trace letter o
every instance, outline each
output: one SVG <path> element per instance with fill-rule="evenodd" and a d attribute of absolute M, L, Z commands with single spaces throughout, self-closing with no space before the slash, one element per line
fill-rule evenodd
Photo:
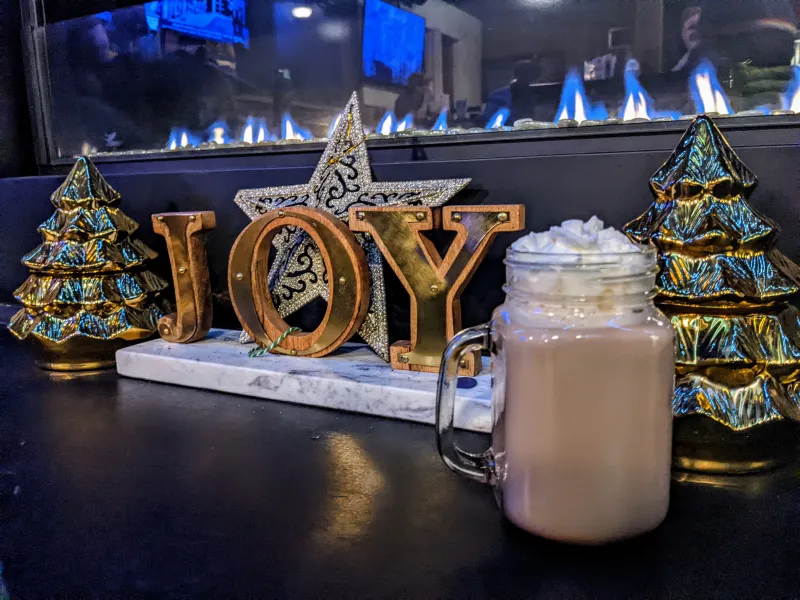
<path fill-rule="evenodd" d="M 333 352 L 348 340 L 363 323 L 369 308 L 369 272 L 365 254 L 352 233 L 342 221 L 321 210 L 304 207 L 294 207 L 271 211 L 248 225 L 234 243 L 229 258 L 229 290 L 234 309 L 245 331 L 262 347 L 270 345 L 290 328 L 276 310 L 268 287 L 269 255 L 274 237 L 283 227 L 294 226 L 303 229 L 313 240 L 320 252 L 326 266 L 329 296 L 327 310 L 321 323 L 314 331 L 290 334 L 273 352 L 308 357 L 321 357 Z"/>

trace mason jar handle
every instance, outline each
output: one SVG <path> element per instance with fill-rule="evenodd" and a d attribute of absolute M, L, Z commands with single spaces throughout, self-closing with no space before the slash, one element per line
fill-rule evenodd
<path fill-rule="evenodd" d="M 491 337 L 491 323 L 485 324 L 466 329 L 455 335 L 445 349 L 440 367 L 436 400 L 436 434 L 438 451 L 444 463 L 454 472 L 485 483 L 489 481 L 490 468 L 489 461 L 484 454 L 473 454 L 462 450 L 455 444 L 454 427 L 454 414 L 459 364 L 466 354 L 484 349 L 488 350 Z"/>

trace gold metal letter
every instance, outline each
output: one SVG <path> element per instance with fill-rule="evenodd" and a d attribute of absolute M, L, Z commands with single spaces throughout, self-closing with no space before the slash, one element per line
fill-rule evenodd
<path fill-rule="evenodd" d="M 202 339 L 211 327 L 212 317 L 212 307 L 207 258 L 205 247 L 204 233 L 216 227 L 215 213 L 211 211 L 201 212 L 165 213 L 152 215 L 153 232 L 165 238 L 169 255 L 176 297 L 177 313 L 172 313 L 161 318 L 158 324 L 158 331 L 161 337 L 169 342 L 188 343 Z"/>
<path fill-rule="evenodd" d="M 248 225 L 236 240 L 230 253 L 228 278 L 231 299 L 239 320 L 249 335 L 262 347 L 270 345 L 286 333 L 289 327 L 276 311 L 268 285 L 269 255 L 273 239 L 283 227 L 292 226 L 301 228 L 311 237 L 321 254 L 326 267 L 329 290 L 329 300 L 327 310 L 321 323 L 313 332 L 289 334 L 273 352 L 300 356 L 319 357 L 329 354 L 346 342 L 358 329 L 366 316 L 369 306 L 369 273 L 365 255 L 354 235 L 342 221 L 321 210 L 298 206 L 284 209 L 271 211 Z"/>
<path fill-rule="evenodd" d="M 411 297 L 411 340 L 394 343 L 390 348 L 391 366 L 396 369 L 431 372 L 438 372 L 442 353 L 447 343 L 461 328 L 460 297 L 474 272 L 484 257 L 494 237 L 501 232 L 519 231 L 524 225 L 524 205 L 488 206 L 452 206 L 443 208 L 444 229 L 456 232 L 456 236 L 445 257 L 441 257 L 433 245 L 421 232 L 434 229 L 436 213 L 425 207 L 350 208 L 349 225 L 352 230 L 370 233 Z M 461 370 L 463 374 L 476 375 L 480 370 L 479 355 L 468 355 Z"/>

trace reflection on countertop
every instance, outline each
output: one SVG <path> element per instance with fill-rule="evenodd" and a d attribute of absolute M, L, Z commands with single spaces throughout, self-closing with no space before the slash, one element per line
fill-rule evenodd
<path fill-rule="evenodd" d="M 602 548 L 578 548 L 547 542 L 520 532 L 502 521 L 489 488 L 454 476 L 439 462 L 432 427 L 118 378 L 114 371 L 57 380 L 35 368 L 25 346 L 0 331 L 0 473 L 9 473 L 0 493 L 10 486 L 12 495 L 0 502 L 0 556 L 12 597 L 239 597 L 324 598 L 410 597 L 469 598 L 792 597 L 800 587 L 800 470 L 796 467 L 724 483 L 676 475 L 669 516 L 663 526 L 643 538 Z M 470 451 L 483 447 L 487 437 L 464 433 Z"/>

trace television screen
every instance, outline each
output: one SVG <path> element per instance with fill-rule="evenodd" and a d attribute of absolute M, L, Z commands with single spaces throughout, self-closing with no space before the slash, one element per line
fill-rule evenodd
<path fill-rule="evenodd" d="M 425 30 L 425 20 L 420 16 L 398 8 L 379 0 L 366 0 L 363 39 L 363 69 L 365 76 L 383 83 L 406 84 L 410 75 L 422 71 Z"/>
<path fill-rule="evenodd" d="M 227 43 L 239 43 L 249 48 L 249 33 L 246 27 L 246 0 L 179 0 L 156 0 L 145 4 L 145 12 L 149 28 L 153 30 L 164 28 L 195 37 L 212 41 Z"/>

